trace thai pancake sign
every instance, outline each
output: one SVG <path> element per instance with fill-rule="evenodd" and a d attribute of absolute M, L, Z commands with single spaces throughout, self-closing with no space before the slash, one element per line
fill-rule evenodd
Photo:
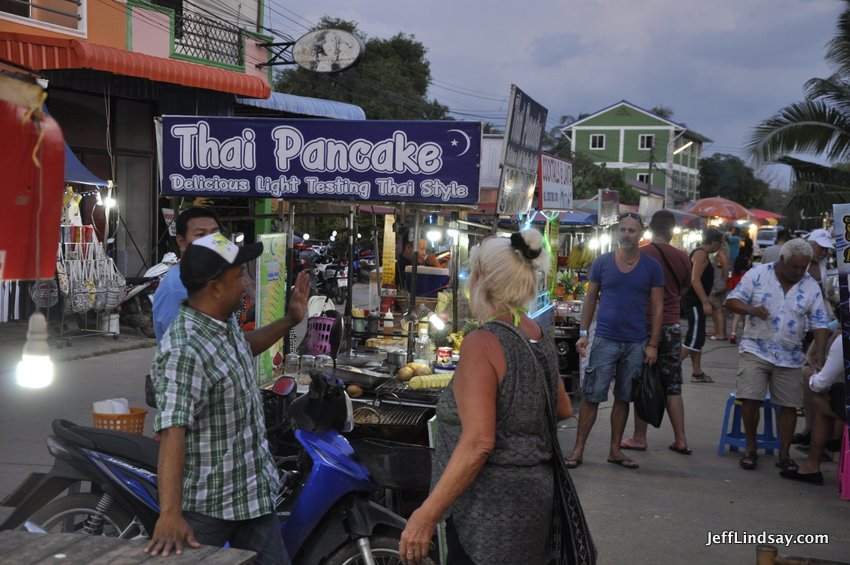
<path fill-rule="evenodd" d="M 479 170 L 481 139 L 481 123 L 446 121 L 355 121 L 179 116 L 162 116 L 162 191 L 163 195 L 191 197 L 199 196 L 374 201 L 393 201 L 450 205 L 473 205 L 479 201 Z"/>

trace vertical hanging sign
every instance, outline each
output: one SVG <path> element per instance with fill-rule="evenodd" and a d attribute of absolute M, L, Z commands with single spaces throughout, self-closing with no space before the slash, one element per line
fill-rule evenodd
<path fill-rule="evenodd" d="M 260 234 L 257 239 L 264 245 L 263 252 L 257 260 L 256 271 L 256 326 L 262 327 L 285 316 L 286 292 L 286 234 Z M 257 363 L 257 381 L 261 385 L 282 375 L 284 356 L 284 340 L 281 339 L 256 357 Z"/>
<path fill-rule="evenodd" d="M 548 113 L 547 109 L 532 99 L 516 86 L 512 84 L 506 130 L 502 149 L 499 194 L 496 210 L 498 214 L 525 214 L 530 209 L 536 185 L 543 137 Z"/>

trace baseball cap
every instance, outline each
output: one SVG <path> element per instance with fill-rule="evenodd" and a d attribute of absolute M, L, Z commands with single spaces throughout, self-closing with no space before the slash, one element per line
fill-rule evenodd
<path fill-rule="evenodd" d="M 180 263 L 180 279 L 189 292 L 203 288 L 208 282 L 217 278 L 227 269 L 244 264 L 258 257 L 263 252 L 263 243 L 246 244 L 240 247 L 233 243 L 220 233 L 215 233 L 194 240 L 186 249 Z"/>
<path fill-rule="evenodd" d="M 833 249 L 834 247 L 830 233 L 825 229 L 816 229 L 811 232 L 806 238 L 808 241 L 816 243 L 821 247 L 826 248 Z"/>

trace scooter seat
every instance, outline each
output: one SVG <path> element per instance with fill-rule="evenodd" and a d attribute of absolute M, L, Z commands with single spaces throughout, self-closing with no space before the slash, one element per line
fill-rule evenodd
<path fill-rule="evenodd" d="M 140 464 L 151 471 L 155 471 L 157 466 L 159 444 L 151 438 L 123 432 L 83 426 L 79 426 L 69 421 L 61 419 L 55 419 L 52 424 L 54 434 L 60 438 L 90 449 L 104 452 Z"/>

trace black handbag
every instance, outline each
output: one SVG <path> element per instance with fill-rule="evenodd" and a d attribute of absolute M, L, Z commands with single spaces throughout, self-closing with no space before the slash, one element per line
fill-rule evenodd
<path fill-rule="evenodd" d="M 651 365 L 644 363 L 638 378 L 632 382 L 632 399 L 634 403 L 636 414 L 642 419 L 656 428 L 660 428 L 666 406 L 666 392 L 663 386 L 657 363 Z"/>
<path fill-rule="evenodd" d="M 553 514 L 550 529 L 553 542 L 553 558 L 551 562 L 555 565 L 596 565 L 597 551 L 576 490 L 566 466 L 557 436 L 557 422 L 547 382 L 542 382 L 546 400 L 546 407 L 553 453 L 554 489 Z M 527 341 L 524 335 L 519 335 L 541 367 L 545 367 L 535 351 Z"/>

